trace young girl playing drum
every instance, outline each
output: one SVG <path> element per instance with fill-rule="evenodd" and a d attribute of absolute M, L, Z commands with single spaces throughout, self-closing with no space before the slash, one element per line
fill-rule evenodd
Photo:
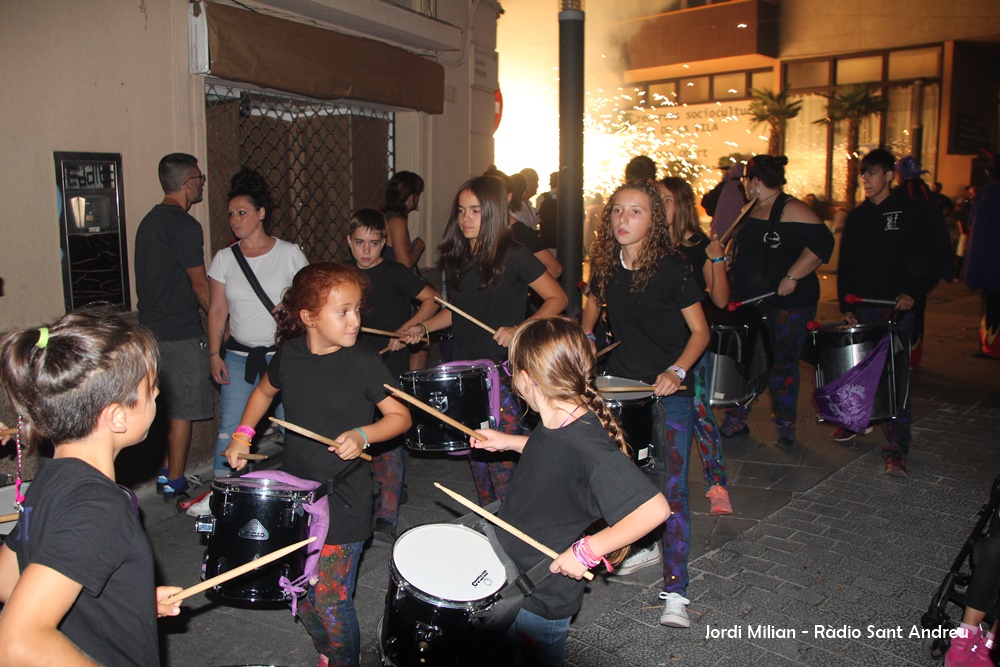
<path fill-rule="evenodd" d="M 662 539 L 665 607 L 660 624 L 689 628 L 685 595 L 688 582 L 687 568 L 690 534 L 687 477 L 692 435 L 692 383 L 680 389 L 688 370 L 693 367 L 708 345 L 709 331 L 700 303 L 703 297 L 686 258 L 672 245 L 663 202 L 656 187 L 646 182 L 632 182 L 619 187 L 606 206 L 592 251 L 591 298 L 587 301 L 582 324 L 589 337 L 598 318 L 600 302 L 606 302 L 611 329 L 621 343 L 609 360 L 608 373 L 648 383 L 658 398 L 655 428 L 655 470 L 672 509 Z M 659 549 L 655 543 L 634 553 L 623 565 L 626 573 L 659 561 Z"/>
<path fill-rule="evenodd" d="M 509 367 L 513 388 L 542 419 L 529 437 L 482 429 L 486 441 L 471 440 L 473 446 L 491 451 L 516 451 L 522 456 L 498 515 L 544 544 L 562 552 L 549 568 L 554 574 L 537 583 L 533 593 L 526 597 L 508 635 L 515 635 L 527 665 L 562 665 L 570 619 L 581 607 L 585 585 L 581 578 L 588 569 L 605 560 L 606 555 L 632 543 L 665 521 L 671 512 L 665 498 L 625 454 L 624 434 L 594 386 L 595 356 L 579 324 L 565 317 L 535 320 L 519 327 L 511 342 Z M 504 532 L 498 532 L 499 541 L 523 573 L 544 558 L 533 548 Z M 584 530 L 600 517 L 610 526 L 593 535 L 584 536 Z"/>
<path fill-rule="evenodd" d="M 694 205 L 694 194 L 689 182 L 677 177 L 666 177 L 658 183 L 670 228 L 671 242 L 683 252 L 693 269 L 692 275 L 701 290 L 708 293 L 710 303 L 705 305 L 707 319 L 711 320 L 711 314 L 728 306 L 730 292 L 724 248 L 717 238 L 709 239 L 701 230 Z M 717 423 L 711 408 L 709 394 L 709 356 L 706 352 L 700 359 L 690 374 L 694 385 L 694 397 L 693 401 L 695 437 L 705 470 L 706 496 L 710 499 L 710 515 L 732 514 L 732 508 L 726 485 L 726 470 Z"/>
<path fill-rule="evenodd" d="M 336 440 L 340 446 L 328 446 L 290 431 L 286 433 L 283 471 L 305 479 L 333 483 L 329 499 L 329 532 L 321 554 L 319 581 L 298 605 L 298 614 L 321 656 L 320 665 L 358 665 L 360 658 L 360 632 L 353 604 L 353 595 L 363 542 L 373 533 L 373 487 L 371 466 L 357 457 L 370 442 L 383 442 L 403 433 L 411 424 L 408 408 L 387 394 L 383 384 L 397 384 L 375 350 L 355 344 L 360 328 L 360 315 L 365 279 L 356 269 L 335 263 L 320 263 L 307 266 L 297 274 L 278 308 L 278 338 L 280 347 L 248 401 L 240 425 L 224 454 L 234 470 L 246 465 L 237 455 L 249 451 L 252 428 L 265 414 L 277 392 L 281 391 L 288 421 Z M 375 406 L 383 416 L 373 423 Z"/>
<path fill-rule="evenodd" d="M 513 240 L 508 219 L 507 193 L 502 180 L 489 175 L 471 178 L 459 188 L 439 251 L 447 282 L 448 301 L 496 330 L 491 334 L 463 317 L 453 316 L 451 310 L 444 309 L 423 323 L 404 330 L 406 343 L 417 340 L 429 332 L 453 326 L 455 358 L 467 360 L 487 359 L 499 364 L 507 358 L 507 348 L 516 329 L 526 321 L 561 313 L 568 303 L 567 295 L 531 251 Z M 474 452 L 470 460 L 480 505 L 486 505 L 504 496 L 515 465 L 509 456 Z M 520 435 L 523 431 L 519 422 L 522 410 L 511 390 L 509 379 L 501 372 L 500 391 L 501 411 L 499 429 L 507 433 Z M 529 288 L 544 300 L 537 311 L 526 320 L 525 315 Z"/>

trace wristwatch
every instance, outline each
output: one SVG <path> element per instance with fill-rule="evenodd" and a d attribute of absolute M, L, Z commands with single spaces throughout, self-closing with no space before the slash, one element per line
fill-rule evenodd
<path fill-rule="evenodd" d="M 667 370 L 675 373 L 680 381 L 684 381 L 686 374 L 685 370 L 679 366 L 673 365 L 668 368 Z"/>

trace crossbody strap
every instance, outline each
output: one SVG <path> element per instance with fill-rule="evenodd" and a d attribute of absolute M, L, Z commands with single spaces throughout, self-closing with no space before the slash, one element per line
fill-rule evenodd
<path fill-rule="evenodd" d="M 765 246 L 763 265 L 763 275 L 766 277 L 768 273 L 772 247 L 772 239 L 786 203 L 793 198 L 785 192 L 779 192 L 772 206 L 768 220 L 768 228 L 765 237 Z"/>
<path fill-rule="evenodd" d="M 265 307 L 269 314 L 273 316 L 275 306 L 263 289 L 241 250 L 238 243 L 231 246 L 234 255 L 244 275 L 247 279 L 251 287 L 261 302 Z"/>

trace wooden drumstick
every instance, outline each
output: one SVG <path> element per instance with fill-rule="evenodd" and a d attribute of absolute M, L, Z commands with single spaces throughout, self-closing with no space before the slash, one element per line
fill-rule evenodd
<path fill-rule="evenodd" d="M 342 446 L 342 443 L 339 443 L 332 439 L 314 432 L 292 423 L 272 417 L 269 417 L 271 421 L 287 429 L 318 441 L 338 448 Z M 363 452 L 359 454 L 359 458 L 367 461 L 371 461 L 373 457 Z"/>
<path fill-rule="evenodd" d="M 605 387 L 598 387 L 598 393 L 623 393 L 644 392 L 648 392 L 654 389 L 650 386 L 648 387 L 636 386 L 609 386 Z M 677 391 L 685 390 L 687 389 L 687 385 L 680 385 Z"/>
<path fill-rule="evenodd" d="M 511 534 L 539 551 L 554 560 L 560 557 L 558 553 L 529 536 L 505 521 L 501 519 L 439 483 L 434 481 L 434 486 L 447 494 L 455 500 L 480 516 Z M 588 570 L 583 575 L 586 580 L 593 580 L 594 574 Z"/>
<path fill-rule="evenodd" d="M 0 523 L 5 523 L 11 521 L 15 521 L 20 516 L 20 512 L 16 512 L 7 514 L 0 515 Z"/>
<path fill-rule="evenodd" d="M 395 396 L 419 408 L 471 437 L 481 441 L 486 441 L 483 437 L 470 428 L 452 418 L 436 409 L 403 391 L 386 384 L 382 385 Z"/>
<path fill-rule="evenodd" d="M 438 297 L 434 297 L 436 302 L 454 312 L 467 319 L 492 334 L 496 334 L 496 330 L 490 327 L 481 321 L 471 315 L 451 304 Z"/>
<path fill-rule="evenodd" d="M 6 428 L 1 430 L 0 431 L 0 437 L 13 436 L 18 433 L 18 428 Z"/>
<path fill-rule="evenodd" d="M 241 460 L 252 461 L 258 461 L 265 460 L 269 457 L 267 455 L 251 453 L 238 453 L 237 458 Z"/>
<path fill-rule="evenodd" d="M 595 358 L 599 358 L 604 355 L 608 353 L 621 344 L 621 341 L 617 341 L 607 346 L 595 354 Z"/>
<path fill-rule="evenodd" d="M 379 351 L 379 355 L 380 355 L 384 354 L 390 350 L 390 347 L 388 346 Z"/>
<path fill-rule="evenodd" d="M 396 332 L 386 331 L 384 330 L 366 327 L 361 327 L 361 332 L 368 333 L 393 338 L 399 338 L 403 337 L 403 334 Z"/>
<path fill-rule="evenodd" d="M 196 585 L 183 590 L 176 594 L 160 601 L 162 604 L 172 605 L 196 594 L 265 565 L 316 541 L 317 537 L 313 536 L 307 539 L 274 551 L 266 555 L 237 567 L 231 570 L 206 580 Z"/>

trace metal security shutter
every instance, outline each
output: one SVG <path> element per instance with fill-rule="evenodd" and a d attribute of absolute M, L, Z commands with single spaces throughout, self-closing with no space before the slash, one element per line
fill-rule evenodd
<path fill-rule="evenodd" d="M 233 241 L 227 215 L 229 180 L 244 164 L 260 171 L 271 185 L 273 208 L 268 215 L 271 235 L 300 245 L 311 262 L 346 260 L 351 256 L 345 240 L 349 215 L 358 208 L 380 206 L 387 181 L 394 169 L 394 114 L 388 111 L 304 98 L 278 92 L 254 90 L 209 79 L 206 83 L 207 176 L 211 214 L 211 246 L 213 254 Z"/>

